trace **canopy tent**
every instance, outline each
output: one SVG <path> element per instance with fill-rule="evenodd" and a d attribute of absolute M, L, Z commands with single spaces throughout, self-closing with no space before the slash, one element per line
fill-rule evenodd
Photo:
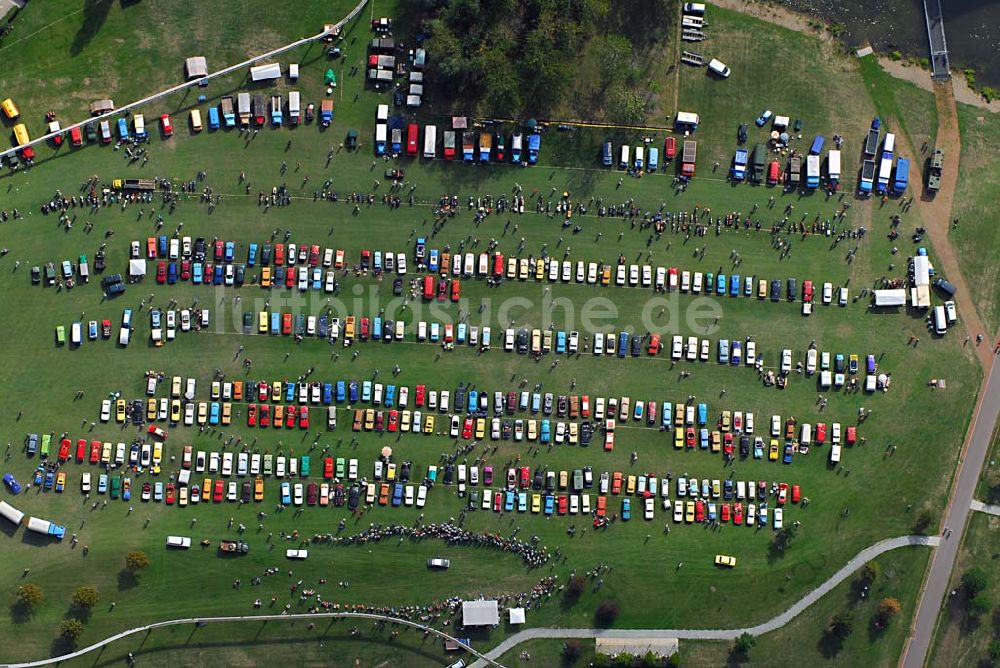
<path fill-rule="evenodd" d="M 462 609 L 464 626 L 484 626 L 497 625 L 499 622 L 498 600 L 476 600 L 474 601 L 464 601 Z"/>
<path fill-rule="evenodd" d="M 129 278 L 134 281 L 139 280 L 146 275 L 146 261 L 142 259 L 131 259 L 129 263 Z"/>
<path fill-rule="evenodd" d="M 194 56 L 186 59 L 185 64 L 185 69 L 188 80 L 198 79 L 208 75 L 207 59 L 203 56 Z"/>
<path fill-rule="evenodd" d="M 281 65 L 276 63 L 250 67 L 250 74 L 252 81 L 262 81 L 276 79 L 281 77 Z"/>
<path fill-rule="evenodd" d="M 510 608 L 509 611 L 510 624 L 515 625 L 525 624 L 525 608 Z"/>

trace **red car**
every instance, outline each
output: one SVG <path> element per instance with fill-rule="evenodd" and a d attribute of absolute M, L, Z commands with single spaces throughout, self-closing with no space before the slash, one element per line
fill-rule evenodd
<path fill-rule="evenodd" d="M 655 424 L 657 414 L 656 401 L 647 401 L 646 404 L 646 408 L 647 420 L 648 424 Z"/>
<path fill-rule="evenodd" d="M 787 483 L 781 481 L 778 488 L 777 501 L 778 505 L 783 505 L 787 502 L 788 498 L 788 491 L 789 487 Z"/>
<path fill-rule="evenodd" d="M 160 261 L 157 265 L 156 280 L 158 283 L 163 284 L 166 282 L 166 275 L 167 271 L 166 262 Z"/>
<path fill-rule="evenodd" d="M 318 501 L 318 486 L 314 483 L 309 483 L 307 487 L 307 501 L 308 505 L 315 505 Z"/>
<path fill-rule="evenodd" d="M 425 402 L 426 390 L 426 385 L 417 385 L 415 395 L 415 405 L 422 408 Z"/>
<path fill-rule="evenodd" d="M 397 410 L 394 409 L 389 411 L 388 424 L 387 430 L 391 433 L 396 433 L 398 428 L 399 414 Z"/>
<path fill-rule="evenodd" d="M 457 279 L 451 280 L 451 301 L 456 302 L 460 300 L 461 292 L 461 281 Z"/>
<path fill-rule="evenodd" d="M 581 416 L 584 418 L 590 418 L 590 402 L 589 395 L 582 395 L 581 400 Z"/>
<path fill-rule="evenodd" d="M 213 502 L 219 503 L 223 501 L 224 491 L 224 483 L 222 479 L 218 479 L 214 481 L 213 496 Z"/>
<path fill-rule="evenodd" d="M 259 425 L 262 427 L 268 427 L 270 420 L 269 414 L 270 412 L 270 408 L 268 404 L 261 404 L 259 408 Z"/>
<path fill-rule="evenodd" d="M 319 257 L 320 249 L 318 245 L 311 245 L 310 249 L 309 262 L 310 266 L 315 267 L 319 264 Z"/>
<path fill-rule="evenodd" d="M 328 479 L 332 479 L 334 476 L 334 461 L 332 457 L 324 457 L 324 478 Z"/>
<path fill-rule="evenodd" d="M 267 402 L 270 396 L 271 385 L 266 381 L 260 381 L 258 388 L 258 396 L 260 402 Z"/>
<path fill-rule="evenodd" d="M 466 439 L 471 439 L 473 432 L 473 421 L 471 417 L 466 417 L 463 424 L 462 437 Z"/>
<path fill-rule="evenodd" d="M 293 268 L 285 271 L 285 285 L 287 288 L 291 288 L 295 287 L 296 281 L 296 273 Z"/>
<path fill-rule="evenodd" d="M 380 433 L 384 431 L 385 423 L 385 416 L 383 411 L 380 410 L 376 412 L 375 421 L 375 431 Z"/>
<path fill-rule="evenodd" d="M 292 428 L 295 426 L 297 417 L 297 410 L 295 406 L 287 406 L 285 410 L 285 428 Z"/>
<path fill-rule="evenodd" d="M 157 255 L 157 242 L 155 237 L 147 237 L 147 259 L 156 259 Z"/>
<path fill-rule="evenodd" d="M 791 494 L 791 499 L 792 503 L 799 503 L 801 497 L 800 494 L 800 486 L 797 484 L 792 485 Z"/>
<path fill-rule="evenodd" d="M 675 137 L 671 136 L 667 136 L 665 140 L 664 149 L 665 160 L 670 160 L 674 158 L 676 154 L 676 141 Z"/>
<path fill-rule="evenodd" d="M 191 275 L 191 262 L 188 260 L 182 260 L 180 266 L 180 278 L 183 280 L 189 280 Z"/>
<path fill-rule="evenodd" d="M 284 313 L 282 316 L 282 333 L 285 335 L 290 335 L 292 332 L 292 313 Z"/>
<path fill-rule="evenodd" d="M 170 118 L 168 114 L 162 114 L 160 118 L 161 121 L 162 133 L 165 138 L 171 137 L 173 133 L 172 124 Z"/>
<path fill-rule="evenodd" d="M 369 338 L 370 328 L 370 319 L 367 317 L 362 317 L 360 327 L 360 336 L 361 340 L 366 340 Z"/>
<path fill-rule="evenodd" d="M 86 439 L 79 439 L 77 443 L 75 457 L 78 462 L 83 462 L 86 457 L 86 453 L 87 445 Z"/>
<path fill-rule="evenodd" d="M 563 515 L 567 514 L 568 510 L 568 496 L 564 494 L 558 496 L 558 514 Z"/>
<path fill-rule="evenodd" d="M 446 300 L 447 296 L 447 282 L 444 278 L 438 281 L 437 298 L 440 302 Z"/>
<path fill-rule="evenodd" d="M 303 406 L 299 408 L 299 429 L 309 429 L 309 410 L 307 406 Z"/>
<path fill-rule="evenodd" d="M 827 427 L 826 424 L 821 422 L 816 425 L 816 429 L 815 440 L 817 444 L 821 444 L 825 443 Z"/>
<path fill-rule="evenodd" d="M 285 245 L 281 243 L 277 243 L 274 248 L 274 260 L 276 266 L 280 266 L 285 264 Z"/>
<path fill-rule="evenodd" d="M 813 284 L 811 280 L 805 280 L 803 283 L 803 301 L 810 304 L 813 300 Z"/>
<path fill-rule="evenodd" d="M 493 508 L 495 512 L 500 512 L 502 505 L 502 492 L 495 492 L 494 497 Z"/>
<path fill-rule="evenodd" d="M 731 509 L 730 504 L 726 503 L 722 505 L 721 512 L 721 521 L 726 522 L 730 522 Z"/>
<path fill-rule="evenodd" d="M 97 464 L 99 462 L 100 458 L 101 442 L 96 440 L 91 442 L 90 447 L 89 461 L 93 464 Z"/>
<path fill-rule="evenodd" d="M 705 519 L 705 503 L 701 500 L 697 500 L 695 506 L 695 518 L 697 522 L 703 522 Z"/>
<path fill-rule="evenodd" d="M 214 260 L 217 262 L 222 262 L 224 259 L 224 249 L 225 245 L 222 240 L 216 240 L 214 243 Z"/>
<path fill-rule="evenodd" d="M 691 448 L 695 447 L 695 429 L 692 427 L 687 427 L 686 432 L 686 441 L 687 447 Z"/>
<path fill-rule="evenodd" d="M 248 407 L 247 422 L 248 426 L 252 427 L 256 426 L 257 422 L 257 405 L 252 403 Z"/>
<path fill-rule="evenodd" d="M 736 503 L 734 507 L 733 518 L 733 523 L 737 525 L 742 525 L 743 521 L 743 507 L 742 503 Z"/>
<path fill-rule="evenodd" d="M 59 450 L 58 457 L 60 461 L 65 461 L 69 459 L 70 455 L 71 441 L 67 438 L 63 438 L 60 444 L 60 448 Z"/>
<path fill-rule="evenodd" d="M 175 487 L 174 483 L 167 483 L 166 488 L 165 497 L 165 501 L 167 505 L 173 505 L 175 500 Z"/>
<path fill-rule="evenodd" d="M 523 488 L 528 488 L 530 484 L 530 470 L 528 466 L 522 466 L 520 469 L 520 486 Z"/>
<path fill-rule="evenodd" d="M 733 443 L 733 434 L 730 432 L 726 432 L 724 435 L 724 452 L 725 456 L 731 458 L 733 455 L 734 448 Z"/>
<path fill-rule="evenodd" d="M 847 428 L 846 443 L 849 445 L 854 445 L 857 437 L 856 432 L 856 426 L 848 426 Z"/>

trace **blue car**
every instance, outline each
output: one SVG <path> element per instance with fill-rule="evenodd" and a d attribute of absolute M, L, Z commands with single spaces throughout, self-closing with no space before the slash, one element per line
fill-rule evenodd
<path fill-rule="evenodd" d="M 370 402 L 372 397 L 372 390 L 373 386 L 371 381 L 365 380 L 362 385 L 361 400 L 364 402 Z"/>
<path fill-rule="evenodd" d="M 178 279 L 178 270 L 177 266 L 175 262 L 169 262 L 167 269 L 167 283 L 172 285 L 176 283 Z"/>
<path fill-rule="evenodd" d="M 535 413 L 539 412 L 541 404 L 541 393 L 536 392 L 532 394 L 531 408 L 531 412 Z"/>
<path fill-rule="evenodd" d="M 622 332 L 619 334 L 618 341 L 617 354 L 620 359 L 626 357 L 628 346 L 629 338 L 629 334 L 626 332 Z"/>
<path fill-rule="evenodd" d="M 467 409 L 469 414 L 474 414 L 478 411 L 479 405 L 479 396 L 477 390 L 470 390 L 468 394 L 468 405 Z"/>
<path fill-rule="evenodd" d="M 158 249 L 158 255 L 161 257 L 166 257 L 168 253 L 168 245 L 169 241 L 166 235 L 159 236 L 157 241 Z"/>
<path fill-rule="evenodd" d="M 544 515 L 552 515 L 554 511 L 554 498 L 551 494 L 545 495 L 544 504 Z"/>
<path fill-rule="evenodd" d="M 289 382 L 285 382 L 285 401 L 290 403 L 295 401 L 296 397 L 296 387 L 295 383 Z"/>
<path fill-rule="evenodd" d="M 377 340 L 382 338 L 382 333 L 383 325 L 381 317 L 373 317 L 372 338 Z"/>
<path fill-rule="evenodd" d="M 730 357 L 731 364 L 736 366 L 740 365 L 742 358 L 742 343 L 738 340 L 733 340 L 732 345 Z"/>
<path fill-rule="evenodd" d="M 758 524 L 761 526 L 766 526 L 767 522 L 767 512 L 768 508 L 766 503 L 761 503 L 758 508 Z"/>
<path fill-rule="evenodd" d="M 389 384 L 386 388 L 383 402 L 385 406 L 391 408 L 395 402 L 396 386 Z"/>
<path fill-rule="evenodd" d="M 672 402 L 663 402 L 661 409 L 661 426 L 663 429 L 667 429 L 671 426 L 673 418 L 672 406 Z"/>
<path fill-rule="evenodd" d="M 3 477 L 3 481 L 7 486 L 11 494 L 16 495 L 18 494 L 23 490 L 20 484 L 14 477 L 11 473 L 6 473 Z"/>
<path fill-rule="evenodd" d="M 404 487 L 402 483 L 396 483 L 393 489 L 392 504 L 394 506 L 400 506 L 402 502 L 403 497 Z"/>
<path fill-rule="evenodd" d="M 726 275 L 720 273 L 716 278 L 716 293 L 722 295 L 726 295 Z"/>
<path fill-rule="evenodd" d="M 705 449 L 709 449 L 709 430 L 706 428 L 701 428 L 699 431 L 700 444 L 700 448 Z"/>
<path fill-rule="evenodd" d="M 738 297 L 740 294 L 740 276 L 735 274 L 730 276 L 730 284 L 729 293 L 731 297 Z"/>
<path fill-rule="evenodd" d="M 235 243 L 232 241 L 227 241 L 225 244 L 225 262 L 232 262 L 234 258 L 235 247 Z"/>
<path fill-rule="evenodd" d="M 210 406 L 209 422 L 211 425 L 215 425 L 219 424 L 220 420 L 220 415 L 221 407 L 219 402 L 212 402 Z"/>
<path fill-rule="evenodd" d="M 512 512 L 514 508 L 515 497 L 515 493 L 511 490 L 507 490 L 505 494 L 504 510 L 507 512 Z"/>
<path fill-rule="evenodd" d="M 324 383 L 323 386 L 322 403 L 328 405 L 333 402 L 333 385 L 330 383 Z"/>
<path fill-rule="evenodd" d="M 254 266 L 257 261 L 258 243 L 250 243 L 248 250 L 248 257 L 247 262 L 248 266 Z"/>
<path fill-rule="evenodd" d="M 270 315 L 270 332 L 272 335 L 276 335 L 280 334 L 281 330 L 281 314 L 277 312 L 272 312 Z"/>
<path fill-rule="evenodd" d="M 636 401 L 635 405 L 633 409 L 633 419 L 637 421 L 642 419 L 645 407 L 644 402 L 640 401 Z"/>
<path fill-rule="evenodd" d="M 203 266 L 201 262 L 197 262 L 192 264 L 192 283 L 197 284 L 201 284 L 203 281 Z"/>
<path fill-rule="evenodd" d="M 792 464 L 793 447 L 790 443 L 786 443 L 784 447 L 783 458 L 783 464 Z"/>
<path fill-rule="evenodd" d="M 45 478 L 44 485 L 45 489 L 52 489 L 54 484 L 54 480 L 55 476 L 53 470 L 48 470 L 45 474 Z"/>
<path fill-rule="evenodd" d="M 540 434 L 540 441 L 542 444 L 546 444 L 550 442 L 551 434 L 551 425 L 549 419 L 545 419 L 541 421 Z"/>
<path fill-rule="evenodd" d="M 565 331 L 559 330 L 556 335 L 556 352 L 559 354 L 565 354 L 567 350 L 567 336 Z"/>
<path fill-rule="evenodd" d="M 456 328 L 456 341 L 459 343 L 465 343 L 467 336 L 467 327 L 466 323 L 459 323 Z"/>
<path fill-rule="evenodd" d="M 622 519 L 626 521 L 630 519 L 631 515 L 631 500 L 628 498 L 624 498 L 622 501 Z"/>
<path fill-rule="evenodd" d="M 356 403 L 358 400 L 358 388 L 357 381 L 352 380 L 349 385 L 349 399 L 350 403 Z"/>
<path fill-rule="evenodd" d="M 428 262 L 428 270 L 433 273 L 436 273 L 439 269 L 439 251 L 436 249 L 431 249 L 429 253 Z"/>
<path fill-rule="evenodd" d="M 698 424 L 702 426 L 707 425 L 707 404 L 703 403 L 699 403 L 698 407 L 697 416 Z"/>
<path fill-rule="evenodd" d="M 289 505 L 291 502 L 291 486 L 289 482 L 281 482 L 281 503 L 284 505 Z"/>
<path fill-rule="evenodd" d="M 373 256 L 373 270 L 377 273 L 382 271 L 382 251 L 375 250 Z"/>
<path fill-rule="evenodd" d="M 338 403 L 346 401 L 346 383 L 342 380 L 338 380 L 336 384 L 336 399 Z"/>
<path fill-rule="evenodd" d="M 89 323 L 88 336 L 92 340 L 98 338 L 98 328 L 97 321 L 92 321 Z"/>
<path fill-rule="evenodd" d="M 754 446 L 753 457 L 756 459 L 762 459 L 764 454 L 763 449 L 763 440 L 759 437 L 755 439 Z"/>

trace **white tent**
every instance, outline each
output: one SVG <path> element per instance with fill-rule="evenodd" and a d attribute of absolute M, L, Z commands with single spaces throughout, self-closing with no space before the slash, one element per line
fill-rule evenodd
<path fill-rule="evenodd" d="M 204 56 L 194 56 L 186 59 L 185 64 L 185 68 L 188 80 L 198 79 L 208 75 L 207 61 Z"/>
<path fill-rule="evenodd" d="M 919 286 L 930 284 L 930 263 L 928 257 L 924 256 L 916 256 L 912 258 L 914 285 Z"/>
<path fill-rule="evenodd" d="M 873 290 L 874 300 L 874 305 L 877 307 L 900 306 L 905 306 L 907 297 L 905 289 L 885 289 L 883 290 Z"/>
<path fill-rule="evenodd" d="M 525 608 L 510 608 L 509 611 L 510 624 L 515 625 L 525 624 Z"/>
<path fill-rule="evenodd" d="M 142 259 L 131 259 L 129 263 L 129 278 L 134 281 L 139 280 L 146 275 L 146 261 Z"/>
<path fill-rule="evenodd" d="M 463 626 L 486 626 L 497 625 L 499 622 L 498 600 L 476 600 L 463 602 Z"/>
<path fill-rule="evenodd" d="M 281 65 L 276 63 L 250 67 L 250 73 L 252 81 L 260 81 L 277 79 L 281 77 Z"/>

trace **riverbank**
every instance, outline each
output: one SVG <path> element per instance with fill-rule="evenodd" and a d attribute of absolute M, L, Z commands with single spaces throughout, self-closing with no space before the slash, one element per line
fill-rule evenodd
<path fill-rule="evenodd" d="M 846 48 L 831 32 L 816 29 L 817 19 L 801 14 L 789 9 L 766 2 L 757 2 L 750 0 L 714 0 L 713 4 L 731 10 L 739 12 L 800 32 L 810 34 L 824 42 L 842 48 Z M 880 55 L 878 59 L 883 69 L 890 75 L 910 82 L 925 90 L 934 91 L 930 71 L 906 61 L 895 61 Z M 966 104 L 995 113 L 1000 113 L 1000 99 L 988 104 L 970 87 L 959 72 L 952 80 L 955 98 L 960 103 Z"/>

